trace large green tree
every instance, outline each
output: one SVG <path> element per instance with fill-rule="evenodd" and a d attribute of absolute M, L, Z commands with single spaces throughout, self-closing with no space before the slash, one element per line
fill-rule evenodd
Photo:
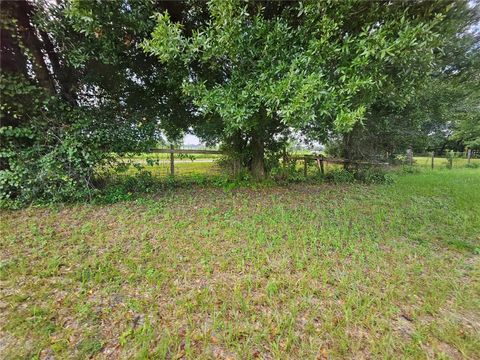
<path fill-rule="evenodd" d="M 95 187 L 95 174 L 111 157 L 112 152 L 140 151 L 153 145 L 162 132 L 174 139 L 187 129 L 195 115 L 182 95 L 178 85 L 182 71 L 172 71 L 166 66 L 159 66 L 156 60 L 142 51 L 137 45 L 154 30 L 155 22 L 151 17 L 154 12 L 168 10 L 177 21 L 183 16 L 183 4 L 175 2 L 127 1 L 120 0 L 104 2 L 88 1 L 48 2 L 15 1 L 2 1 L 1 111 L 0 198 L 14 198 L 28 200 L 36 198 L 54 198 L 68 199 L 90 193 Z"/>
<path fill-rule="evenodd" d="M 422 1 L 421 12 L 414 2 L 376 2 L 354 1 L 330 2 L 245 2 L 230 0 L 207 2 L 208 21 L 202 21 L 193 29 L 186 30 L 181 22 L 175 21 L 168 12 L 158 13 L 156 29 L 144 44 L 145 51 L 157 56 L 162 64 L 183 63 L 188 72 L 183 81 L 183 94 L 192 98 L 199 112 L 210 116 L 216 124 L 206 123 L 207 129 L 216 133 L 218 139 L 233 146 L 237 152 L 248 151 L 251 157 L 251 169 L 257 179 L 265 176 L 264 156 L 266 144 L 275 144 L 293 128 L 323 141 L 332 133 L 348 133 L 360 122 L 378 98 L 399 102 L 404 101 L 430 64 L 433 56 L 431 50 L 438 38 L 434 28 L 448 10 L 449 2 L 438 5 Z M 192 13 L 197 13 L 196 7 L 192 4 Z"/>
<path fill-rule="evenodd" d="M 265 158 L 274 153 L 295 134 L 302 133 L 310 139 L 324 142 L 334 137 L 342 140 L 346 156 L 355 156 L 355 144 L 365 145 L 380 137 L 392 143 L 405 142 L 404 129 L 415 129 L 414 136 L 449 130 L 456 141 L 474 146 L 478 138 L 478 116 L 473 112 L 478 74 L 470 64 L 478 52 L 478 44 L 458 35 L 474 18 L 469 3 L 444 0 L 435 2 L 295 1 L 288 2 L 260 1 L 167 1 L 131 0 L 50 2 L 20 0 L 1 2 L 1 50 L 0 199 L 70 198 L 87 193 L 95 187 L 95 174 L 115 152 L 139 151 L 148 148 L 164 133 L 173 141 L 191 129 L 209 143 L 220 143 L 252 170 L 256 178 L 262 179 L 266 173 Z M 420 87 L 427 78 L 438 87 Z M 455 55 L 448 55 L 447 42 Z M 428 104 L 427 112 L 419 104 Z"/>

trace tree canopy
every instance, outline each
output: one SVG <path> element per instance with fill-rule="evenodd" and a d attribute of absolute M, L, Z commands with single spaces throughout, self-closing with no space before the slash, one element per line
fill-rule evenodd
<path fill-rule="evenodd" d="M 338 143 L 341 155 L 351 158 L 398 152 L 410 144 L 420 148 L 479 147 L 479 72 L 478 3 L 451 0 L 407 2 L 377 1 L 242 1 L 238 0 L 184 1 L 115 0 L 102 2 L 75 0 L 60 2 L 19 0 L 2 2 L 1 55 L 0 198 L 31 199 L 56 196 L 65 199 L 88 196 L 97 187 L 96 180 L 106 164 L 114 160 L 111 154 L 146 150 L 164 136 L 173 142 L 187 132 L 192 132 L 208 143 L 220 145 L 252 171 L 257 180 L 264 178 L 280 149 L 294 136 L 301 135 L 310 141 Z"/>
<path fill-rule="evenodd" d="M 393 103 L 407 103 L 414 88 L 428 73 L 433 57 L 433 48 L 439 44 L 439 34 L 434 29 L 444 18 L 450 3 L 393 3 L 348 1 L 337 3 L 332 2 L 264 3 L 233 1 L 210 1 L 206 9 L 208 21 L 198 23 L 194 29 L 185 30 L 181 23 L 173 21 L 168 12 L 158 14 L 156 27 L 150 39 L 142 44 L 146 51 L 157 56 L 162 64 L 182 63 L 188 71 L 182 82 L 184 94 L 191 97 L 199 112 L 215 116 L 221 123 L 214 127 L 223 143 L 235 135 L 241 137 L 250 148 L 253 160 L 252 169 L 258 179 L 264 176 L 263 154 L 265 141 L 285 134 L 290 129 L 302 131 L 324 141 L 332 133 L 348 134 L 356 124 L 362 123 L 374 103 L 379 99 Z"/>

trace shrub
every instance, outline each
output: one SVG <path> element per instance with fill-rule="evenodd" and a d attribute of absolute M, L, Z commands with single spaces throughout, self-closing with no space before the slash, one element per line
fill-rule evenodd
<path fill-rule="evenodd" d="M 469 165 L 468 163 L 464 166 L 467 168 L 471 168 L 475 169 L 480 167 L 480 164 L 479 163 L 475 163 L 471 162 Z"/>
<path fill-rule="evenodd" d="M 420 171 L 420 169 L 416 167 L 403 165 L 401 169 L 401 172 L 405 174 L 412 174 L 419 173 Z"/>
<path fill-rule="evenodd" d="M 326 181 L 337 184 L 344 183 L 351 183 L 355 181 L 354 173 L 345 169 L 335 169 L 335 170 L 328 172 L 325 177 Z"/>
<path fill-rule="evenodd" d="M 371 184 L 394 183 L 394 176 L 383 168 L 375 167 L 368 167 L 366 168 L 360 169 L 354 172 L 355 179 L 364 183 Z"/>
<path fill-rule="evenodd" d="M 367 167 L 369 168 L 364 168 L 352 170 L 340 169 L 336 169 L 327 173 L 325 176 L 325 180 L 329 182 L 337 184 L 346 183 L 351 183 L 356 181 L 368 184 L 391 184 L 395 182 L 395 175 L 388 171 L 384 169 L 375 167 Z"/>
<path fill-rule="evenodd" d="M 90 199 L 98 192 L 95 182 L 97 172 L 108 161 L 113 161 L 112 152 L 123 152 L 151 146 L 150 136 L 152 129 L 145 127 L 133 127 L 127 122 L 122 120 L 122 115 L 111 109 L 98 108 L 92 109 L 78 105 L 74 106 L 58 96 L 51 96 L 42 89 L 20 77 L 1 75 L 0 80 L 0 90 L 2 94 L 0 105 L 2 121 L 0 128 L 0 206 L 18 206 L 32 202 L 46 203 L 76 201 Z"/>
<path fill-rule="evenodd" d="M 286 166 L 279 166 L 272 168 L 269 174 L 272 180 L 280 184 L 284 184 L 288 183 L 297 182 L 305 180 L 305 176 L 303 175 L 302 171 L 296 168 L 295 163 L 291 163 Z"/>
<path fill-rule="evenodd" d="M 445 166 L 446 166 L 447 169 L 452 169 L 453 165 L 453 161 L 456 157 L 457 159 L 457 154 L 452 150 L 446 152 L 446 158 L 447 162 Z"/>

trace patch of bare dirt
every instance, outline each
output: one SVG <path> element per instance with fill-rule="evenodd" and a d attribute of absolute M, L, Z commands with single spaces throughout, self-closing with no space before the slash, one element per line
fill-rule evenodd
<path fill-rule="evenodd" d="M 415 327 L 411 318 L 405 315 L 401 315 L 395 320 L 393 329 L 406 341 L 410 340 L 412 337 L 415 331 Z"/>

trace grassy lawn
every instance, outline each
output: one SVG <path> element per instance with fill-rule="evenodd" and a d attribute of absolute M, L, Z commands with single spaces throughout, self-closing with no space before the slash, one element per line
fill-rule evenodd
<path fill-rule="evenodd" d="M 275 359 L 386 358 L 480 358 L 480 168 L 429 171 L 400 176 L 395 185 L 296 185 L 255 190 L 239 189 L 228 192 L 213 188 L 180 189 L 139 200 L 107 206 L 83 205 L 3 211 L 0 229 L 0 352 L 3 358 L 159 358 Z"/>

